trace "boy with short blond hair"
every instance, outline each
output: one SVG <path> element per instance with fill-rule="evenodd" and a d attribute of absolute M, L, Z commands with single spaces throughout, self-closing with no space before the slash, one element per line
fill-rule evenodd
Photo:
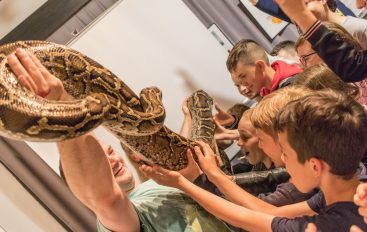
<path fill-rule="evenodd" d="M 250 119 L 252 123 L 256 129 L 260 129 L 267 133 L 275 138 L 277 133 L 274 130 L 274 125 L 276 118 L 277 113 L 286 105 L 291 101 L 296 100 L 302 97 L 312 93 L 313 92 L 305 87 L 297 86 L 288 86 L 288 87 L 280 89 L 275 92 L 268 95 L 261 100 L 253 110 Z"/>

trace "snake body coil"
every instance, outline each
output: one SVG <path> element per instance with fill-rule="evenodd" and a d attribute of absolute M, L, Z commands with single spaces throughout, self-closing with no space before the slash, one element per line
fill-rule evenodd
<path fill-rule="evenodd" d="M 193 142 L 173 132 L 164 126 L 165 112 L 161 99 L 161 91 L 156 88 L 147 88 L 142 90 L 139 97 L 122 81 L 111 72 L 96 62 L 79 52 L 64 46 L 44 41 L 21 41 L 0 46 L 0 135 L 14 139 L 33 141 L 58 141 L 82 135 L 102 124 L 120 139 L 123 143 L 142 155 L 146 162 L 157 164 L 169 169 L 178 170 L 184 168 L 187 164 L 186 149 L 193 146 Z M 21 86 L 9 68 L 6 56 L 15 52 L 16 48 L 22 48 L 33 53 L 50 72 L 62 81 L 65 89 L 76 100 L 70 101 L 51 101 L 40 97 Z M 192 106 L 191 107 L 200 111 L 206 110 L 206 113 L 193 115 L 193 118 L 203 117 L 195 124 L 197 135 L 202 134 L 194 139 L 213 140 L 214 125 L 211 119 L 212 100 L 205 92 L 199 91 L 192 96 L 192 101 L 200 101 L 199 108 Z"/>

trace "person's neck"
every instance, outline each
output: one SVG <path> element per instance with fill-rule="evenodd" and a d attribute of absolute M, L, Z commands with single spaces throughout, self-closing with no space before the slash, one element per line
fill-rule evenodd
<path fill-rule="evenodd" d="M 355 193 L 356 189 L 360 182 L 357 176 L 355 176 L 351 179 L 347 180 L 345 180 L 340 177 L 330 174 L 323 182 L 321 188 L 320 188 L 324 194 L 326 203 L 326 205 L 330 205 L 337 202 L 344 202 L 353 201 L 353 197 Z"/>
<path fill-rule="evenodd" d="M 267 89 L 271 89 L 275 73 L 275 70 L 270 66 L 268 67 L 266 67 L 265 72 L 265 86 Z"/>
<path fill-rule="evenodd" d="M 262 162 L 265 166 L 267 169 L 271 169 L 270 168 L 272 164 L 272 160 L 269 158 L 268 157 L 264 158 L 264 160 Z"/>

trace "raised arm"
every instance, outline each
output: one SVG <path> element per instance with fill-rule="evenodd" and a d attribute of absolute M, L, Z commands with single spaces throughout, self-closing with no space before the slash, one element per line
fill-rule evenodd
<path fill-rule="evenodd" d="M 127 197 L 126 193 L 122 191 L 117 183 L 112 171 L 110 164 L 104 149 L 95 137 L 91 134 L 88 134 L 74 139 L 63 141 L 58 144 L 62 166 L 68 185 L 73 193 L 79 200 L 93 211 L 104 225 L 114 231 L 139 231 L 139 222 L 138 217 L 133 206 Z M 23 50 L 18 49 L 15 55 L 8 56 L 9 64 L 21 84 L 37 94 L 50 100 L 70 100 L 71 98 L 64 89 L 61 81 L 47 71 L 47 70 L 34 55 L 28 53 Z"/>
<path fill-rule="evenodd" d="M 304 37 L 312 44 L 312 47 L 330 68 L 345 82 L 355 82 L 363 80 L 367 77 L 367 50 L 361 50 L 354 48 L 354 46 L 343 40 L 339 39 L 339 37 L 336 33 L 329 30 L 318 21 L 312 13 L 306 7 L 304 0 L 275 0 L 283 10 L 301 29 L 304 33 Z"/>
<path fill-rule="evenodd" d="M 128 231 L 139 231 L 139 220 L 135 210 L 126 193 L 122 191 L 115 178 L 105 152 L 98 140 L 91 134 L 87 134 L 77 138 L 64 141 L 58 143 L 61 162 L 68 185 L 73 193 L 78 199 L 95 213 L 104 226 L 114 231 L 121 231 L 125 229 Z"/>
<path fill-rule="evenodd" d="M 173 187 L 179 188 L 200 204 L 204 208 L 209 212 L 221 219 L 234 226 L 242 228 L 249 231 L 271 231 L 271 222 L 274 217 L 270 215 L 250 210 L 227 201 L 195 185 L 186 179 L 180 174 L 178 172 L 166 170 L 158 166 L 150 167 L 144 165 L 140 168 L 147 176 L 155 180 L 157 183 Z"/>
<path fill-rule="evenodd" d="M 290 23 L 291 22 L 287 15 L 286 15 L 274 1 L 275 0 L 249 0 L 252 4 L 260 10 L 270 15 L 278 18 Z"/>

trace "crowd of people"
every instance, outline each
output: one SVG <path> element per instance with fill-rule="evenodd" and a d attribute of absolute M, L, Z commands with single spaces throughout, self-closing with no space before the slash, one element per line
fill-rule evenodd
<path fill-rule="evenodd" d="M 96 214 L 98 231 L 326 231 L 367 231 L 367 183 L 363 184 L 367 176 L 367 20 L 358 18 L 340 1 L 329 0 L 251 0 L 253 4 L 260 9 L 297 25 L 302 33 L 296 42 L 285 41 L 276 46 L 269 55 L 256 41 L 245 39 L 238 41 L 229 53 L 226 65 L 235 86 L 247 100 L 244 104 L 248 106 L 242 115 L 233 115 L 216 106 L 218 113 L 212 117 L 216 124 L 216 137 L 218 145 L 223 141 L 236 140 L 246 161 L 243 165 L 250 167 L 245 173 L 225 173 L 218 164 L 217 156 L 207 143 L 200 142 L 191 150 L 187 150 L 188 166 L 180 171 L 167 170 L 158 166 L 141 165 L 139 169 L 149 180 L 137 185 L 121 156 L 110 146 L 103 144 L 91 133 L 58 143 L 63 176 L 67 185 L 76 197 Z M 73 99 L 65 90 L 61 81 L 50 73 L 33 54 L 17 49 L 16 53 L 7 57 L 10 66 L 21 84 L 38 95 L 47 99 L 60 101 Z M 187 136 L 191 126 L 191 117 L 184 103 L 183 109 L 185 118 L 181 132 L 182 136 Z M 356 6 L 360 8 L 367 7 L 366 0 L 356 0 Z M 134 161 L 139 159 L 131 150 L 124 148 Z M 240 184 L 244 179 L 247 184 Z"/>

